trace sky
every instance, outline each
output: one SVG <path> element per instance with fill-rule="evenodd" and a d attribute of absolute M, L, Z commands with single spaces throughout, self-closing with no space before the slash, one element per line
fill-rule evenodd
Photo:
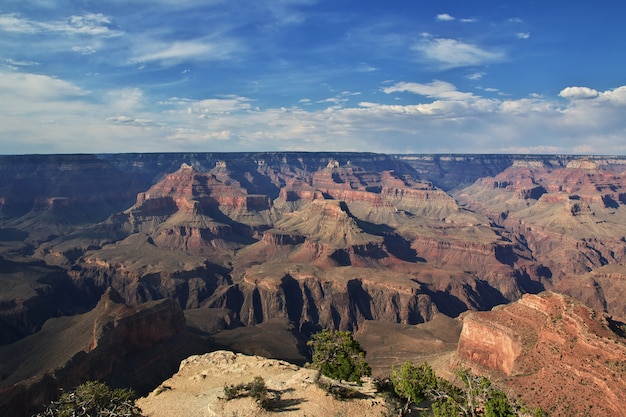
<path fill-rule="evenodd" d="M 7 0 L 0 2 L 0 154 L 67 153 L 282 151 L 362 151 L 388 153 L 455 153 L 626 154 L 626 2 L 615 0 L 498 0 Z"/>

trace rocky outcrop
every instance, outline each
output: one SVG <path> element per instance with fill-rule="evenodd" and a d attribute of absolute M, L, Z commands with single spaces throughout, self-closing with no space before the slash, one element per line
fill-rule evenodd
<path fill-rule="evenodd" d="M 468 313 L 463 320 L 463 327 L 457 350 L 457 357 L 462 363 L 490 376 L 502 386 L 509 396 L 520 397 L 524 403 L 541 407 L 552 415 L 577 416 L 590 415 L 625 416 L 623 405 L 626 401 L 626 342 L 623 325 L 615 322 L 611 318 L 597 313 L 587 306 L 569 297 L 553 293 L 543 293 L 539 295 L 525 295 L 517 302 L 488 312 Z"/>
<path fill-rule="evenodd" d="M 346 416 L 381 415 L 385 411 L 384 400 L 376 395 L 374 386 L 369 380 L 361 387 L 353 387 L 361 393 L 358 398 L 345 401 L 335 399 L 315 384 L 315 370 L 303 368 L 281 361 L 255 356 L 249 356 L 226 351 L 218 351 L 207 354 L 188 357 L 182 362 L 177 373 L 144 398 L 140 398 L 137 403 L 147 417 L 204 416 L 213 417 L 231 415 L 260 416 L 271 416 L 278 412 L 284 416 L 323 415 L 342 415 Z M 254 377 L 261 377 L 274 398 L 271 403 L 273 410 L 263 411 L 250 397 L 241 397 L 226 401 L 224 394 L 224 386 L 250 383 Z"/>
<path fill-rule="evenodd" d="M 141 391 L 157 383 L 159 379 L 167 375 L 186 352 L 184 346 L 186 335 L 185 320 L 181 309 L 172 301 L 167 299 L 135 306 L 127 306 L 116 292 L 110 289 L 104 294 L 96 307 L 88 313 L 70 318 L 49 320 L 40 332 L 0 349 L 2 360 L 0 388 L 0 414 L 14 416 L 29 415 L 39 407 L 58 396 L 59 389 L 70 389 L 86 380 L 112 380 L 119 379 Z"/>

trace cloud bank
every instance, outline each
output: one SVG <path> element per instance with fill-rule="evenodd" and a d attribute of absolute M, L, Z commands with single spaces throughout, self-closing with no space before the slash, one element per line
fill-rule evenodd
<path fill-rule="evenodd" d="M 259 107 L 253 98 L 233 95 L 201 99 L 174 97 L 154 102 L 140 88 L 116 89 L 96 93 L 84 90 L 70 82 L 48 76 L 0 71 L 0 95 L 12 99 L 0 101 L 0 135 L 21 142 L 21 149 L 46 150 L 65 153 L 84 152 L 207 151 L 257 150 L 350 151 L 362 150 L 392 153 L 435 153 L 523 152 L 598 153 L 616 151 L 615 140 L 626 134 L 626 122 L 622 116 L 626 108 L 626 86 L 601 92 L 588 87 L 566 87 L 559 96 L 568 99 L 565 103 L 538 97 L 519 99 L 495 99 L 460 90 L 453 84 L 438 79 L 428 83 L 400 82 L 381 88 L 385 100 L 354 103 L 348 99 L 359 95 L 355 93 L 340 92 L 324 109 L 311 109 L 305 98 L 299 105 L 289 108 Z M 409 103 L 392 104 L 399 96 Z M 618 150 L 626 153 L 626 145 L 618 145 Z"/>

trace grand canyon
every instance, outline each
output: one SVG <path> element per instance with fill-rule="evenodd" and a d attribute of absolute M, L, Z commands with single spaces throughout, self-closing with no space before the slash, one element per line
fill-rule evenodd
<path fill-rule="evenodd" d="M 96 378 L 146 395 L 179 370 L 179 363 L 192 355 L 229 351 L 283 360 L 294 366 L 307 362 L 307 339 L 322 328 L 350 330 L 365 348 L 375 375 L 383 375 L 406 360 L 428 361 L 444 376 L 459 363 L 489 377 L 508 394 L 555 415 L 625 416 L 626 396 L 626 157 L 545 155 L 393 155 L 366 153 L 267 152 L 263 153 L 175 153 L 0 156 L 0 415 L 31 415 L 63 390 Z"/>

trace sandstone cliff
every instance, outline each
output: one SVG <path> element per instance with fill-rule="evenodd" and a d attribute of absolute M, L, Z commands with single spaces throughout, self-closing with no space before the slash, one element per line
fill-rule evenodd
<path fill-rule="evenodd" d="M 458 360 L 465 366 L 469 366 L 481 373 L 486 373 L 512 397 L 520 397 L 527 405 L 540 406 L 554 416 L 582 416 L 587 415 L 626 416 L 626 341 L 623 328 L 608 317 L 600 315 L 585 305 L 569 297 L 553 293 L 543 293 L 539 295 L 526 295 L 515 303 L 486 312 L 468 313 L 463 320 L 463 327 L 457 350 Z"/>

